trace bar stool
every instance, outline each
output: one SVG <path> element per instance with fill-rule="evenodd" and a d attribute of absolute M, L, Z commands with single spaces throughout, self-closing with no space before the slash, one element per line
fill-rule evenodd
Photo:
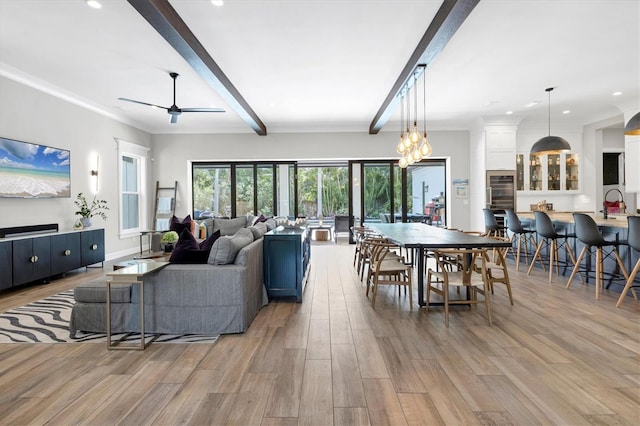
<path fill-rule="evenodd" d="M 640 251 L 640 216 L 627 216 L 628 224 L 628 244 L 632 250 Z M 616 307 L 620 307 L 629 289 L 631 289 L 633 296 L 637 301 L 637 296 L 632 287 L 638 287 L 638 284 L 634 285 L 633 282 L 636 276 L 640 271 L 640 258 L 639 258 L 628 278 L 624 288 L 617 302 Z"/>
<path fill-rule="evenodd" d="M 576 262 L 568 282 L 565 288 L 570 288 L 572 281 L 580 266 L 580 262 L 591 247 L 596 247 L 596 280 L 595 284 L 596 290 L 596 300 L 599 300 L 600 290 L 603 283 L 604 271 L 604 264 L 603 247 L 612 247 L 612 252 L 615 256 L 617 264 L 622 272 L 625 278 L 628 279 L 628 275 L 623 262 L 619 255 L 617 248 L 619 242 L 605 240 L 599 230 L 595 221 L 589 215 L 578 213 L 573 213 L 577 239 L 582 242 L 584 246 Z"/>
<path fill-rule="evenodd" d="M 571 260 L 575 266 L 577 263 L 573 251 L 568 243 L 567 238 L 576 238 L 575 234 L 559 234 L 556 230 L 550 218 L 545 212 L 539 211 L 534 212 L 536 227 L 536 231 L 540 240 L 528 271 L 527 276 L 531 273 L 536 259 L 538 259 L 544 268 L 540 254 L 542 249 L 545 244 L 549 247 L 549 277 L 548 281 L 552 282 L 553 271 L 555 262 L 556 271 L 559 275 L 559 249 L 564 245 L 566 254 Z M 581 282 L 585 283 L 581 274 L 579 274 Z M 559 244 L 557 240 L 563 240 Z"/>
<path fill-rule="evenodd" d="M 505 227 L 498 224 L 496 217 L 492 210 L 484 208 L 483 210 L 485 223 L 486 236 L 504 236 L 505 232 Z"/>
<path fill-rule="evenodd" d="M 516 271 L 519 271 L 521 247 L 523 238 L 524 240 L 525 263 L 528 263 L 528 244 L 532 241 L 532 247 L 536 246 L 534 235 L 533 234 L 537 231 L 524 228 L 519 218 L 513 210 L 506 210 L 507 220 L 507 228 L 513 235 L 511 239 L 511 243 L 517 237 L 516 269 Z"/>

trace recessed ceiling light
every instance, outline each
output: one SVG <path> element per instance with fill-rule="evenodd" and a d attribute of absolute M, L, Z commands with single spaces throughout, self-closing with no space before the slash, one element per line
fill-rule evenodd
<path fill-rule="evenodd" d="M 513 111 L 506 111 L 507 116 L 508 115 L 512 115 L 513 113 Z"/>
<path fill-rule="evenodd" d="M 534 106 L 542 102 L 540 101 L 532 101 L 524 105 L 525 108 L 529 108 Z"/>
<path fill-rule="evenodd" d="M 102 7 L 100 3 L 96 0 L 86 0 L 86 4 L 90 7 L 95 9 L 99 9 Z"/>
<path fill-rule="evenodd" d="M 617 92 L 613 92 L 612 95 L 615 96 L 619 96 L 623 93 L 619 91 L 615 91 Z"/>
<path fill-rule="evenodd" d="M 224 1 L 222 0 L 211 0 L 211 3 L 215 6 L 219 7 L 224 5 Z"/>
<path fill-rule="evenodd" d="M 569 114 L 572 112 L 569 110 L 565 110 L 561 112 L 564 114 Z"/>

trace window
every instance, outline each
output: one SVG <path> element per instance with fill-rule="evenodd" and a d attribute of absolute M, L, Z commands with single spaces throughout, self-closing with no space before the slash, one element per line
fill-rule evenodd
<path fill-rule="evenodd" d="M 143 193 L 143 188 L 145 188 L 145 181 L 146 161 L 148 148 L 123 141 L 117 140 L 118 148 L 119 190 L 119 232 L 121 236 L 126 237 L 136 234 L 146 227 Z"/>
<path fill-rule="evenodd" d="M 212 217 L 236 217 L 248 214 L 271 216 L 276 215 L 290 215 L 290 202 L 294 199 L 294 195 L 291 191 L 295 167 L 294 163 L 251 162 L 225 163 L 193 163 L 192 164 L 192 181 L 193 217 L 197 219 Z"/>
<path fill-rule="evenodd" d="M 298 165 L 298 214 L 311 219 L 317 218 L 321 215 L 325 218 L 348 214 L 348 168 L 346 164 L 323 164 L 305 163 Z"/>

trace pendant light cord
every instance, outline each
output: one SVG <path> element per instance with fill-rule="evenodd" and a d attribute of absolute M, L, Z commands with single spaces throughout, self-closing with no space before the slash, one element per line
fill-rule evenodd
<path fill-rule="evenodd" d="M 552 86 L 551 88 L 547 88 L 546 90 L 548 93 L 548 134 L 550 137 L 550 98 L 551 92 L 554 88 Z"/>

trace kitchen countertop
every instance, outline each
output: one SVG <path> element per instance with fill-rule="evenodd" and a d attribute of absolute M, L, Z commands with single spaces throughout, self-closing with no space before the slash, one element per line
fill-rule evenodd
<path fill-rule="evenodd" d="M 595 214 L 592 212 L 579 212 L 581 213 L 585 213 L 592 217 L 599 226 L 606 226 L 611 227 L 626 228 L 628 227 L 627 216 L 626 214 L 610 214 L 608 219 L 604 219 L 601 213 Z M 573 219 L 572 212 L 550 211 L 552 212 L 546 212 L 553 221 L 573 223 Z M 530 211 L 526 212 L 517 212 L 518 216 L 522 219 L 534 219 L 534 213 Z"/>

